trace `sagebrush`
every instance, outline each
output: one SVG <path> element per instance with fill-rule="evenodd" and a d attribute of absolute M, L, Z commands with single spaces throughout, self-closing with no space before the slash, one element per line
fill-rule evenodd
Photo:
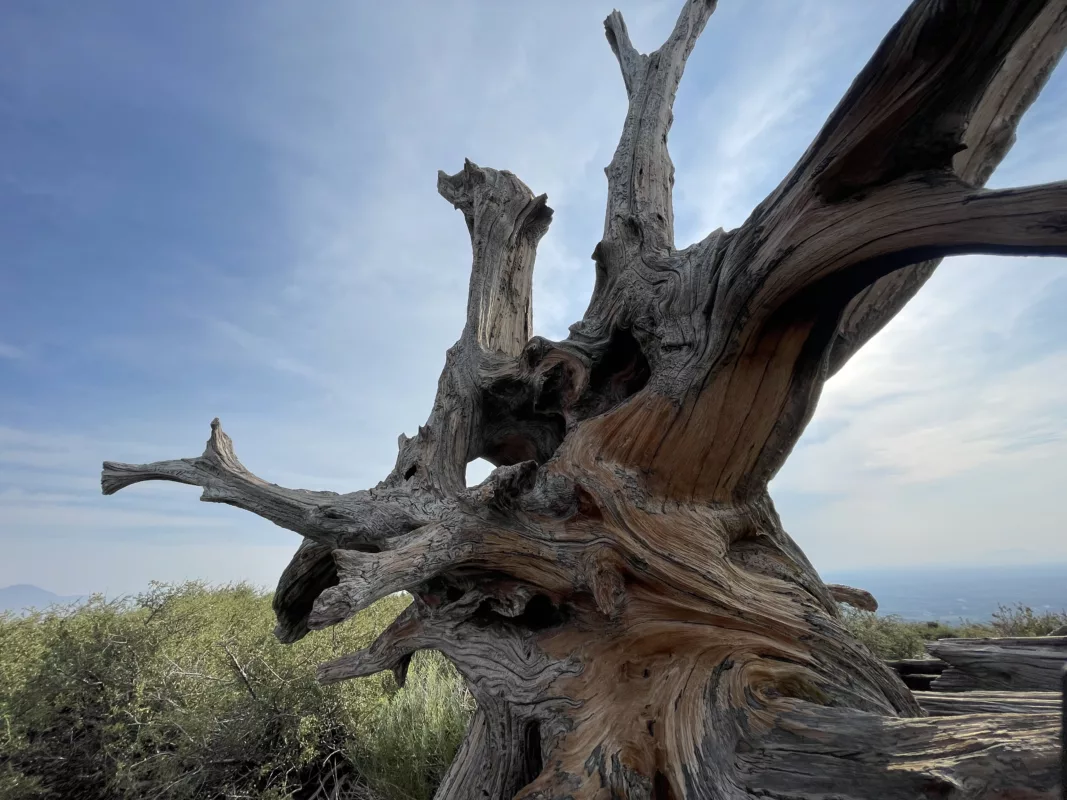
<path fill-rule="evenodd" d="M 270 595 L 244 585 L 210 589 L 196 582 L 178 586 L 154 585 L 151 591 L 131 600 L 109 602 L 97 597 L 77 608 L 55 609 L 21 618 L 0 616 L 0 800 L 99 798 L 253 798 L 372 797 L 384 800 L 421 800 L 429 797 L 453 757 L 472 710 L 472 702 L 451 665 L 435 653 L 421 653 L 413 662 L 405 690 L 400 693 L 390 673 L 323 687 L 315 679 L 316 665 L 367 645 L 410 600 L 405 596 L 388 597 L 346 624 L 287 646 L 274 639 Z"/>

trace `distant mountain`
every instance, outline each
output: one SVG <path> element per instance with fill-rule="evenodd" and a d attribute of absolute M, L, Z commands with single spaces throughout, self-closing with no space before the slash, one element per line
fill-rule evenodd
<path fill-rule="evenodd" d="M 22 584 L 0 588 L 0 612 L 11 612 L 17 614 L 22 614 L 34 609 L 43 610 L 53 605 L 65 605 L 83 600 L 84 596 L 61 596 L 54 593 L 29 584 Z"/>

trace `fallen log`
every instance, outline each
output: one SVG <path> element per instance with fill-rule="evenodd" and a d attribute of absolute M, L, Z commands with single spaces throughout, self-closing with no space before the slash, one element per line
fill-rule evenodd
<path fill-rule="evenodd" d="M 930 686 L 934 691 L 949 692 L 962 692 L 978 690 L 1027 691 L 1059 691 L 1062 671 L 1067 660 L 1067 636 L 1046 637 L 964 639 L 945 639 L 925 644 L 929 653 L 950 664 Z"/>
<path fill-rule="evenodd" d="M 977 714 L 915 718 L 894 718 L 847 709 L 827 708 L 791 699 L 779 713 L 758 748 L 740 748 L 735 758 L 741 791 L 731 795 L 685 794 L 684 798 L 722 796 L 802 799 L 869 800 L 899 798 L 980 798 L 984 800 L 1051 800 L 1059 796 L 1060 768 L 1060 713 L 1002 714 Z"/>

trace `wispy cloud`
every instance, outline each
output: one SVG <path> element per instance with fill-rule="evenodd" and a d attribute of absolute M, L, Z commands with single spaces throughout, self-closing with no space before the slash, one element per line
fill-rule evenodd
<path fill-rule="evenodd" d="M 14 360 L 20 360 L 28 357 L 27 351 L 21 348 L 0 341 L 0 358 Z"/>
<path fill-rule="evenodd" d="M 389 4 L 237 5 L 203 18 L 197 8 L 71 13 L 26 7 L 0 35 L 0 57 L 19 66 L 0 73 L 0 90 L 17 125 L 0 134 L 7 151 L 23 156 L 8 181 L 22 188 L 0 224 L 19 277 L 1 273 L 0 356 L 26 376 L 0 406 L 0 530 L 5 546 L 0 583 L 29 577 L 63 593 L 200 575 L 272 583 L 297 542 L 294 536 L 233 509 L 197 503 L 195 488 L 148 483 L 102 499 L 97 482 L 101 460 L 148 461 L 199 454 L 211 417 L 221 416 L 244 462 L 267 481 L 343 491 L 373 485 L 393 467 L 397 437 L 426 420 L 447 346 L 459 335 L 471 261 L 463 220 L 435 193 L 436 171 L 461 169 L 463 158 L 515 172 L 557 211 L 540 249 L 534 282 L 536 332 L 558 338 L 584 311 L 593 282 L 592 250 L 602 230 L 605 175 L 625 112 L 625 93 L 601 25 L 610 5 L 559 0 L 517 6 L 484 0 L 403 1 Z M 1067 471 L 1062 408 L 1067 407 L 1063 263 L 971 258 L 947 265 L 899 318 L 830 382 L 812 427 L 773 486 L 787 526 L 822 566 L 872 564 L 929 550 L 938 530 L 942 556 L 956 549 L 976 561 L 996 559 L 1008 530 L 1017 549 L 1056 550 L 1047 532 L 1067 525 L 1047 476 Z M 858 5 L 845 0 L 722 3 L 687 66 L 670 140 L 677 171 L 675 204 L 680 244 L 738 224 L 786 173 L 907 2 Z M 994 181 L 1028 182 L 1066 178 L 1057 137 L 1066 122 L 1067 72 L 1060 70 L 1020 131 L 1019 143 Z M 621 7 L 637 47 L 650 51 L 666 37 L 679 7 L 677 0 L 636 0 Z"/>

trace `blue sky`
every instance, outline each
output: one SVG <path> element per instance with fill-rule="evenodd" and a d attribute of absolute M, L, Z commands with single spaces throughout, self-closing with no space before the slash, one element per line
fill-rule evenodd
<path fill-rule="evenodd" d="M 535 283 L 536 332 L 560 339 L 585 308 L 594 275 L 590 254 L 602 227 L 605 176 L 625 110 L 625 94 L 601 24 L 611 7 L 596 0 L 321 2 L 68 3 L 37 0 L 7 6 L 0 34 L 0 540 L 0 585 L 27 581 L 60 593 L 137 591 L 151 579 L 274 582 L 297 544 L 295 536 L 234 508 L 198 503 L 198 489 L 147 483 L 106 499 L 98 491 L 103 459 L 137 462 L 199 455 L 212 417 L 220 416 L 246 466 L 268 480 L 296 487 L 345 491 L 373 485 L 391 469 L 400 432 L 412 433 L 428 413 L 445 352 L 462 327 L 470 254 L 463 220 L 435 192 L 436 170 L 457 171 L 464 159 L 516 172 L 557 211 L 539 250 Z M 816 419 L 772 488 L 786 526 L 823 571 L 896 564 L 1067 561 L 1067 512 L 1060 483 L 1067 470 L 1067 264 L 1060 260 L 972 258 L 948 261 L 913 303 L 829 384 Z M 679 244 L 739 223 L 788 170 L 904 7 L 900 0 L 722 0 L 686 70 L 671 135 Z M 1067 179 L 1067 69 L 1060 68 L 1020 128 L 1018 144 L 991 182 L 995 187 Z M 654 49 L 672 26 L 679 1 L 627 0 L 621 7 L 639 49 Z"/>

